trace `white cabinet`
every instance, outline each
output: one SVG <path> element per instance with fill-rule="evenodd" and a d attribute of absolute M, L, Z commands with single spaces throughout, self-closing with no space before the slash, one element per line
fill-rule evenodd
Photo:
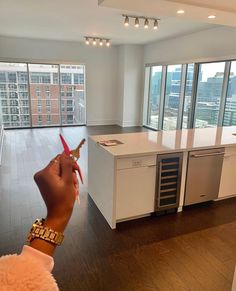
<path fill-rule="evenodd" d="M 235 176 L 236 170 L 236 147 L 228 147 L 230 148 L 225 148 L 225 154 L 222 171 L 220 187 L 219 194 L 218 198 L 221 198 L 229 196 L 234 195 L 236 194 L 236 174 Z"/>
<path fill-rule="evenodd" d="M 154 211 L 155 193 L 156 169 L 156 155 L 154 156 L 147 156 L 131 158 L 118 159 L 117 163 L 116 180 L 116 220 L 124 219 L 132 217 L 139 216 L 150 213 Z"/>

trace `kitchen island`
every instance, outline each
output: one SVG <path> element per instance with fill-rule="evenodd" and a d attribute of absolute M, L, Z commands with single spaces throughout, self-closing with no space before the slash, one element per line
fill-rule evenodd
<path fill-rule="evenodd" d="M 90 136 L 88 143 L 88 192 L 112 229 L 116 228 L 116 223 L 126 220 L 146 216 L 163 209 L 165 210 L 170 208 L 167 204 L 174 206 L 178 211 L 182 211 L 183 206 L 210 200 L 223 199 L 234 196 L 236 192 L 236 180 L 234 176 L 236 161 L 236 127 L 216 127 L 218 128 L 190 129 L 157 132 L 153 131 L 134 133 Z M 215 184 L 210 189 L 217 189 L 213 195 L 208 196 L 209 189 L 204 193 L 199 193 L 199 197 L 189 197 L 189 188 L 193 183 L 193 173 L 189 178 L 189 163 L 190 157 L 199 158 L 194 167 L 201 167 L 198 173 L 201 181 L 208 177 L 209 184 Z M 98 142 L 117 139 L 121 144 L 113 146 L 104 146 Z M 191 193 L 202 184 L 197 182 Z M 205 167 L 201 161 L 207 162 Z"/>

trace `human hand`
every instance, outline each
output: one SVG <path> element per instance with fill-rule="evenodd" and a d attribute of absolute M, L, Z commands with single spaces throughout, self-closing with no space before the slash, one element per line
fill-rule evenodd
<path fill-rule="evenodd" d="M 75 172 L 79 168 L 72 158 L 63 153 L 64 154 L 59 155 L 48 164 L 49 165 L 34 175 L 34 179 L 40 191 L 47 208 L 47 217 L 44 225 L 49 227 L 57 231 L 63 232 L 69 220 L 72 213 L 75 200 L 78 193 L 78 182 Z"/>

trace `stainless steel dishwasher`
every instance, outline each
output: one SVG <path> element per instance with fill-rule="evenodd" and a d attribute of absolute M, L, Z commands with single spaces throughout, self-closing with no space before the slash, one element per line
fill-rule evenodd
<path fill-rule="evenodd" d="M 199 151 L 195 151 L 189 152 L 188 165 L 186 184 L 185 196 L 185 200 L 184 205 L 189 205 L 216 199 L 218 196 L 221 175 L 224 153 L 224 148 L 218 148 L 220 149 L 203 150 Z"/>

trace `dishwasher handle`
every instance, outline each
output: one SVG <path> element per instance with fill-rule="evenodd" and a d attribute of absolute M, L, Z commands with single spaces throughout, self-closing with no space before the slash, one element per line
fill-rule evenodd
<path fill-rule="evenodd" d="M 211 156 L 224 156 L 225 154 L 225 152 L 217 152 L 219 153 L 214 153 L 200 154 L 191 154 L 190 157 L 197 158 Z"/>

